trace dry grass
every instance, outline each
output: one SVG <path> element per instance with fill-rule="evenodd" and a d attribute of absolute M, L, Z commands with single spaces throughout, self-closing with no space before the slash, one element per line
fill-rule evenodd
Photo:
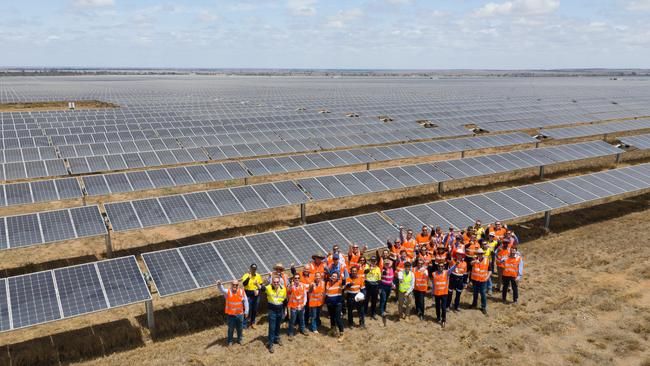
<path fill-rule="evenodd" d="M 47 102 L 36 102 L 14 103 L 4 103 L 0 104 L 0 112 L 22 112 L 45 111 L 68 110 L 68 102 L 73 102 L 71 101 L 49 101 Z M 75 103 L 75 109 L 81 110 L 86 109 L 96 109 L 119 108 L 119 105 L 107 102 L 95 100 L 83 100 L 81 101 L 73 101 Z"/>

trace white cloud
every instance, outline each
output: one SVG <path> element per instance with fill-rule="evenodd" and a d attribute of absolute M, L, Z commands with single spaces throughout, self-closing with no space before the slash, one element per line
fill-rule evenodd
<path fill-rule="evenodd" d="M 315 0 L 287 0 L 287 7 L 292 14 L 298 16 L 315 16 L 316 12 L 315 6 L 317 1 Z"/>
<path fill-rule="evenodd" d="M 328 27 L 335 28 L 342 28 L 346 27 L 348 23 L 357 19 L 361 17 L 363 13 L 360 9 L 356 8 L 343 11 L 339 11 L 336 15 L 331 16 L 327 18 L 328 20 L 326 24 Z"/>
<path fill-rule="evenodd" d="M 408 5 L 413 3 L 415 1 L 413 0 L 386 0 L 387 3 L 394 5 Z"/>
<path fill-rule="evenodd" d="M 201 10 L 198 15 L 198 19 L 202 22 L 209 23 L 211 23 L 217 20 L 218 20 L 218 16 L 211 12 L 207 10 Z"/>
<path fill-rule="evenodd" d="M 489 17 L 507 15 L 541 15 L 555 12 L 560 7 L 560 0 L 514 0 L 500 3 L 489 3 L 474 11 L 474 16 L 479 17 Z"/>
<path fill-rule="evenodd" d="M 626 9 L 632 11 L 650 11 L 650 0 L 628 0 L 630 1 L 626 1 L 625 6 Z"/>
<path fill-rule="evenodd" d="M 114 6 L 114 0 L 73 0 L 73 4 L 75 7 L 94 8 L 103 7 Z"/>

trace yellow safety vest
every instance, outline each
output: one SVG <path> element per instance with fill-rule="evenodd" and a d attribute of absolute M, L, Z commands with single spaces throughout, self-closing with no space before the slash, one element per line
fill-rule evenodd
<path fill-rule="evenodd" d="M 367 273 L 365 277 L 367 281 L 376 282 L 380 281 L 381 279 L 381 272 L 380 267 L 376 266 L 372 268 L 371 268 L 369 272 Z"/>
<path fill-rule="evenodd" d="M 412 280 L 413 274 L 411 270 L 408 274 L 404 273 L 403 276 L 402 280 L 399 284 L 399 291 L 403 293 L 406 293 L 410 288 L 410 284 Z"/>
<path fill-rule="evenodd" d="M 261 285 L 263 282 L 262 276 L 256 272 L 255 276 L 251 277 L 250 273 L 245 273 L 247 274 L 244 274 L 241 280 L 242 284 L 247 278 L 250 278 L 248 284 L 243 288 L 248 291 L 253 291 L 258 289 L 258 285 Z"/>
<path fill-rule="evenodd" d="M 272 285 L 268 284 L 270 285 L 267 285 L 265 289 L 266 289 L 267 299 L 268 303 L 276 305 L 282 305 L 285 300 L 287 297 L 287 292 L 285 287 L 280 287 L 276 290 L 273 289 Z"/>

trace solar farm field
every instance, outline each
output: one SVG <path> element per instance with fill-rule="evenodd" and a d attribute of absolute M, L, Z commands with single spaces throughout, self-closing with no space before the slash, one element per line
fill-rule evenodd
<path fill-rule="evenodd" d="M 336 243 L 345 253 L 351 244 L 366 245 L 373 252 L 398 235 L 399 225 L 416 230 L 425 225 L 464 229 L 476 220 L 507 222 L 522 237 L 528 276 L 521 286 L 522 302 L 514 311 L 499 303 L 488 320 L 468 314 L 446 329 L 445 339 L 473 339 L 468 344 L 451 341 L 444 346 L 459 364 L 472 357 L 487 362 L 502 363 L 502 341 L 524 364 L 532 352 L 547 352 L 549 363 L 623 364 L 644 357 L 650 362 L 648 339 L 650 300 L 642 290 L 650 284 L 650 272 L 636 259 L 649 257 L 647 242 L 650 175 L 650 84 L 643 79 L 573 78 L 469 78 L 465 79 L 200 76 L 140 76 L 0 77 L 0 105 L 21 106 L 0 111 L 0 365 L 66 364 L 86 361 L 92 364 L 213 364 L 227 357 L 245 357 L 243 364 L 268 363 L 263 346 L 265 326 L 246 332 L 245 345 L 233 351 L 223 348 L 223 300 L 213 284 L 238 279 L 254 261 L 262 273 L 270 273 L 275 263 L 305 265 L 315 251 L 327 253 Z M 382 363 L 436 361 L 429 355 L 410 355 L 403 361 L 384 351 L 391 338 L 379 323 L 369 322 L 370 359 Z M 317 364 L 306 350 L 336 341 L 309 337 L 280 349 L 274 364 L 293 352 L 297 363 Z M 608 251 L 632 250 L 631 259 L 609 260 Z M 410 326 L 415 337 L 427 337 L 433 331 L 423 324 Z M 341 348 L 326 357 L 327 365 L 345 356 Z M 494 337 L 504 324 L 512 327 L 512 335 Z M 622 238 L 631 242 L 623 248 L 610 248 Z M 359 342 L 345 347 L 367 347 L 359 331 Z M 69 102 L 90 108 L 62 109 Z M 407 325 L 395 323 L 399 332 L 409 329 Z"/>

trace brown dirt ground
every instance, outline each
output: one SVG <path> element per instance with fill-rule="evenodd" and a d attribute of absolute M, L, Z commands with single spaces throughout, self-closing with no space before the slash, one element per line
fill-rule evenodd
<path fill-rule="evenodd" d="M 22 112 L 43 111 L 66 110 L 68 109 L 68 101 L 49 101 L 47 102 L 38 102 L 16 103 L 4 103 L 0 104 L 0 112 Z M 83 101 L 74 101 L 75 105 L 75 109 L 81 110 L 82 109 L 94 109 L 117 108 L 120 106 L 112 103 L 94 100 L 85 100 Z"/>
<path fill-rule="evenodd" d="M 101 313 L 0 336 L 0 354 L 0 365 L 4 356 L 11 354 L 13 365 L 36 364 L 28 354 L 37 352 L 44 363 L 66 363 L 103 355 L 84 364 L 91 365 L 212 365 L 220 363 L 247 365 L 269 364 L 334 365 L 342 362 L 358 364 L 462 364 L 605 365 L 650 365 L 650 273 L 644 259 L 650 257 L 647 234 L 649 229 L 650 193 L 586 209 L 553 216 L 550 234 L 544 235 L 538 219 L 515 227 L 525 241 L 521 248 L 526 260 L 525 276 L 520 286 L 520 305 L 503 305 L 494 297 L 488 302 L 489 316 L 485 317 L 478 311 L 466 309 L 449 315 L 447 328 L 443 330 L 429 318 L 425 321 L 397 322 L 392 318 L 385 329 L 379 321 L 369 320 L 367 330 L 354 329 L 346 331 L 345 341 L 341 343 L 323 334 L 309 337 L 299 336 L 291 342 L 283 334 L 284 345 L 276 348 L 276 354 L 269 354 L 264 347 L 266 325 L 264 318 L 257 330 L 246 330 L 244 346 L 224 347 L 226 329 L 223 324 L 222 301 L 211 289 L 155 301 L 158 332 L 154 340 L 143 326 L 143 309 L 138 306 Z M 89 327 L 62 333 L 75 324 Z M 396 313 L 396 304 L 391 302 L 388 309 L 391 314 Z M 428 299 L 427 312 L 430 317 L 434 312 Z M 470 298 L 465 292 L 461 302 L 466 305 Z M 21 343 L 38 336 L 43 338 Z"/>

